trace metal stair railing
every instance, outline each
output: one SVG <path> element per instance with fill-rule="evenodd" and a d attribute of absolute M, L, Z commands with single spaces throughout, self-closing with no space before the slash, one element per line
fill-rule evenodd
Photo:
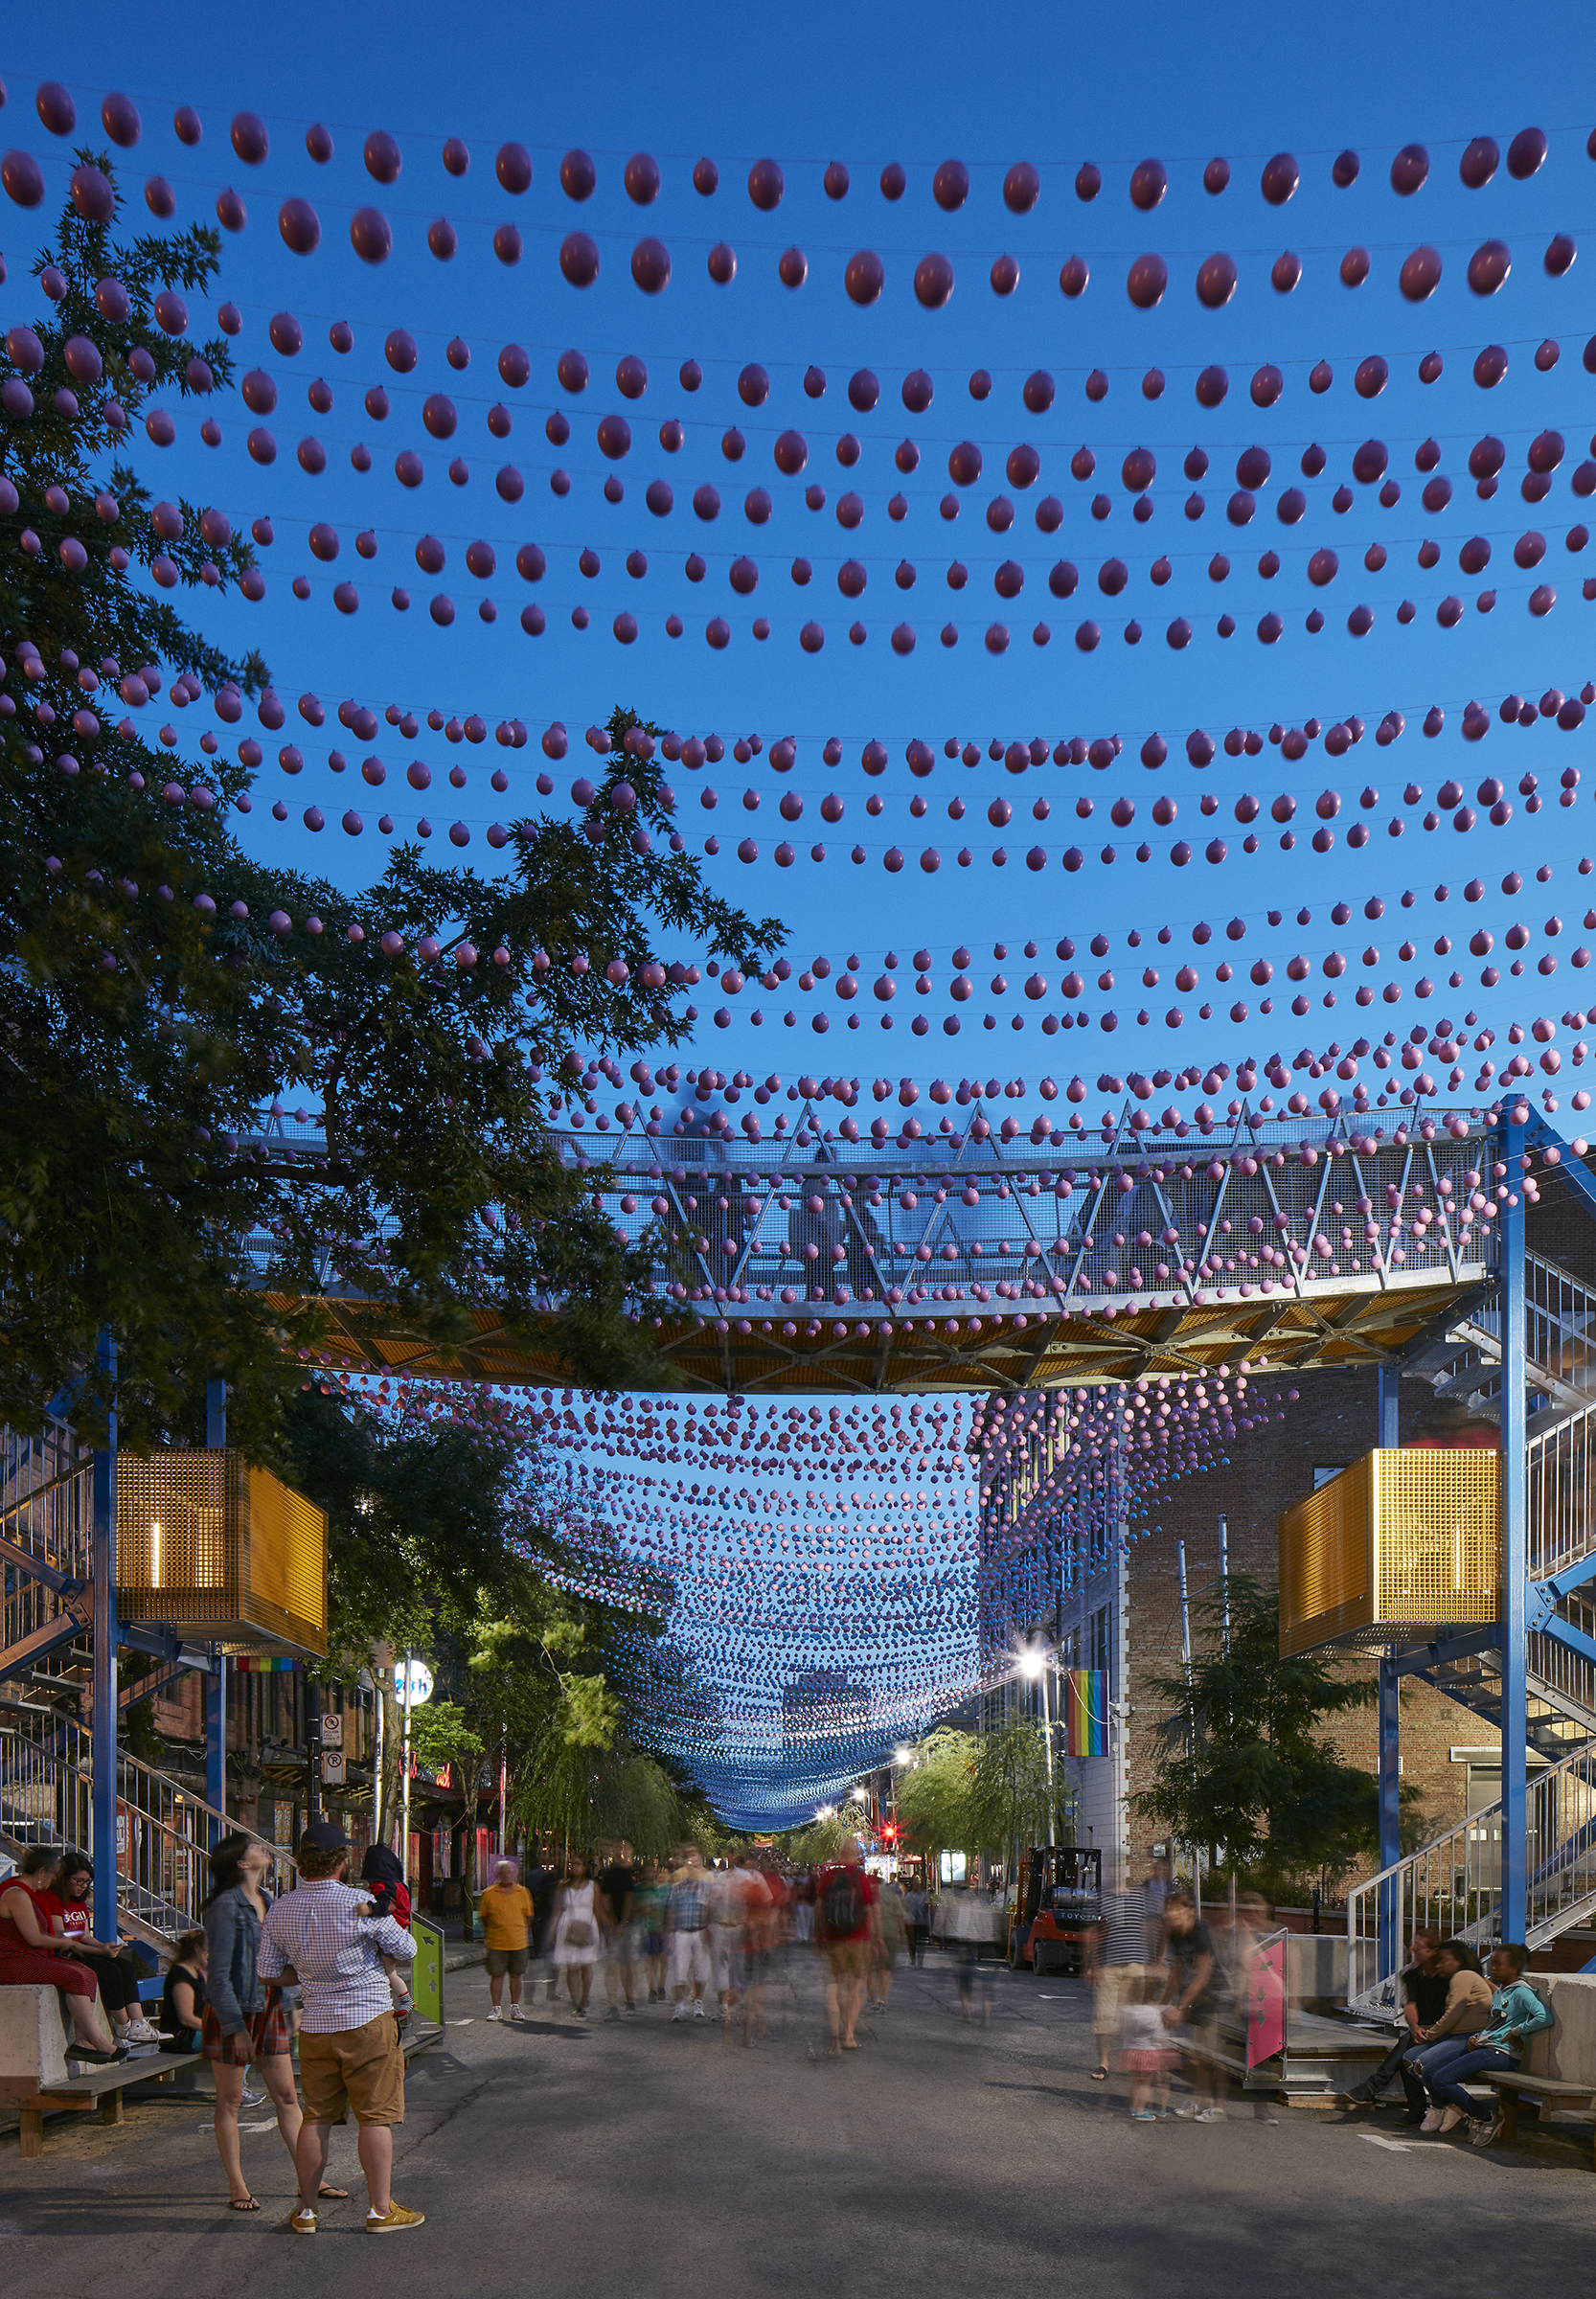
<path fill-rule="evenodd" d="M 1587 1745 L 1529 1781 L 1528 1838 L 1529 1882 L 1525 1939 L 1534 1949 L 1579 1923 L 1596 1907 L 1596 1749 Z"/>
<path fill-rule="evenodd" d="M 265 1887 L 274 1896 L 292 1887 L 297 1870 L 290 1853 L 212 1807 L 184 1785 L 122 1750 L 117 1759 L 117 1826 L 114 1851 L 120 1908 L 139 1929 L 169 1941 L 199 1923 L 208 1886 L 206 1856 L 212 1844 L 223 1835 L 242 1835 L 265 1847 L 271 1862 Z M 17 1842 L 56 1842 L 79 1846 L 98 1861 L 103 1855 L 92 1840 L 92 1734 L 77 1720 L 32 1714 L 0 1730 L 0 1829 Z"/>
<path fill-rule="evenodd" d="M 1348 2007 L 1368 2016 L 1397 2018 L 1397 1980 L 1414 1929 L 1425 1925 L 1477 1945 L 1500 1937 L 1502 1805 L 1498 1800 L 1348 1892 Z M 1537 1949 L 1596 1911 L 1596 1747 L 1585 1746 L 1548 1765 L 1528 1783 L 1527 1838 L 1529 1869 L 1524 1942 Z"/>
<path fill-rule="evenodd" d="M 1474 1940 L 1488 1933 L 1495 1921 L 1501 1887 L 1501 1803 L 1497 1801 L 1348 1892 L 1348 2008 L 1371 2017 L 1398 2018 L 1397 1985 L 1414 1928 L 1434 1926 L 1448 1937 Z"/>
<path fill-rule="evenodd" d="M 13 1653 L 18 1648 L 37 1650 L 40 1637 L 58 1620 L 71 1627 L 70 1588 L 86 1589 L 91 1574 L 92 1455 L 79 1445 L 75 1430 L 62 1422 L 49 1422 L 40 1432 L 25 1434 L 0 1426 L 0 1541 L 5 1542 L 5 1569 L 0 1578 L 0 1652 Z"/>

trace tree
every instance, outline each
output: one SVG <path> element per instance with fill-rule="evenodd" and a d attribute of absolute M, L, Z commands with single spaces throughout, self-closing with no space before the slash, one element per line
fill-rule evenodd
<path fill-rule="evenodd" d="M 1050 1794 L 1046 1747 L 1041 1730 L 1032 1721 L 1014 1720 L 981 1735 L 970 1791 L 970 1824 L 976 1850 L 1005 1861 L 1012 1848 L 1046 1841 L 1049 1827 Z"/>
<path fill-rule="evenodd" d="M 1372 1683 L 1336 1674 L 1334 1663 L 1316 1655 L 1280 1654 L 1278 1592 L 1247 1576 L 1233 1575 L 1202 1607 L 1210 1641 L 1193 1668 L 1190 1691 L 1182 1677 L 1155 1677 L 1151 1690 L 1171 1709 L 1160 1728 L 1160 1755 L 1153 1787 L 1136 1798 L 1137 1808 L 1188 1843 L 1223 1847 L 1231 1863 L 1256 1887 L 1276 1898 L 1287 1884 L 1323 1871 L 1338 1877 L 1376 1843 L 1378 1786 L 1372 1773 L 1344 1762 L 1319 1729 L 1323 1721 L 1366 1705 L 1375 1697 Z"/>
<path fill-rule="evenodd" d="M 899 1776 L 896 1794 L 897 1817 L 904 1832 L 926 1855 L 928 1875 L 935 1875 L 943 1850 L 963 1850 L 972 1854 L 979 1850 L 971 1804 L 979 1754 L 977 1736 L 945 1726 L 932 1732 L 916 1749 L 912 1767 Z"/>
<path fill-rule="evenodd" d="M 449 1351 L 467 1335 L 472 1306 L 490 1302 L 511 1338 L 547 1342 L 552 1313 L 572 1373 L 594 1384 L 658 1368 L 646 1324 L 650 1250 L 617 1237 L 588 1177 L 560 1166 L 548 1126 L 566 1094 L 597 1086 L 575 1044 L 627 1053 L 677 1042 L 696 1015 L 655 945 L 680 936 L 758 972 L 784 933 L 711 895 L 677 831 L 653 729 L 617 709 L 583 820 L 546 817 L 499 833 L 513 866 L 504 878 L 427 865 L 418 846 L 399 847 L 377 883 L 353 900 L 321 879 L 264 870 L 242 852 L 230 825 L 248 808 L 261 749 L 251 735 L 192 781 L 126 717 L 108 737 L 100 714 L 167 689 L 175 708 L 208 695 L 226 729 L 253 697 L 267 730 L 285 720 L 259 655 L 232 662 L 128 580 L 135 559 L 173 588 L 263 587 L 249 546 L 216 507 L 155 503 L 130 464 L 114 459 L 152 388 L 189 398 L 231 384 L 229 346 L 169 336 L 153 313 L 157 293 L 211 288 L 221 250 L 214 229 L 129 239 L 69 207 L 34 269 L 53 308 L 5 340 L 0 376 L 30 390 L 34 413 L 1 431 L 0 649 L 6 667 L 0 731 L 0 1031 L 10 1116 L 0 1158 L 0 1419 L 26 1427 L 70 1384 L 85 1434 L 102 1426 L 111 1384 L 94 1366 L 99 1334 L 118 1340 L 121 1435 L 134 1448 L 193 1430 L 206 1378 L 230 1381 L 234 1440 L 255 1455 L 267 1445 L 325 1325 L 315 1299 L 329 1288 Z M 317 1102 L 326 1114 L 327 1156 L 290 1161 L 259 1140 L 261 1112 L 276 1094 Z M 80 153 L 115 184 L 108 154 Z"/>

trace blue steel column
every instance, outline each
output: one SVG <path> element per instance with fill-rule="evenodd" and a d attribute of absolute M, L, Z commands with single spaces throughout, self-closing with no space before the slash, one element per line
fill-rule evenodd
<path fill-rule="evenodd" d="M 213 1649 L 213 1670 L 206 1681 L 205 1706 L 207 1801 L 218 1812 L 226 1811 L 226 1721 L 227 1658 L 219 1647 Z M 207 1383 L 207 1450 L 225 1450 L 227 1442 L 227 1386 L 223 1380 L 213 1380 Z M 213 1841 L 217 1836 L 217 1823 L 211 1822 L 208 1829 Z"/>
<path fill-rule="evenodd" d="M 1500 1499 L 1500 1604 L 1502 1787 L 1502 1863 L 1501 1939 L 1522 1940 L 1527 1917 L 1527 1728 L 1526 1668 L 1527 1544 L 1525 1448 L 1526 1439 L 1526 1304 L 1523 1180 L 1524 1127 L 1508 1124 L 1497 1134 L 1508 1194 L 1498 1210 L 1501 1320 Z"/>
<path fill-rule="evenodd" d="M 1377 1367 L 1377 1446 L 1393 1449 L 1399 1445 L 1399 1396 L 1400 1365 L 1381 1362 Z"/>
<path fill-rule="evenodd" d="M 117 1567 L 117 1418 L 113 1394 L 118 1363 L 116 1342 L 103 1332 L 99 1340 L 99 1368 L 111 1378 L 112 1400 L 103 1445 L 93 1457 L 93 1735 L 91 1792 L 91 1854 L 94 1860 L 93 1919 L 95 1937 L 112 1942 L 118 1935 L 117 1796 L 118 1673 Z"/>

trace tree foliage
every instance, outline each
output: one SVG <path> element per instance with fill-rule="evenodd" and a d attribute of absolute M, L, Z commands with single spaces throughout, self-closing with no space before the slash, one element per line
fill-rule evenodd
<path fill-rule="evenodd" d="M 1280 1653 L 1278 1592 L 1248 1576 L 1233 1575 L 1200 1609 L 1208 1635 L 1188 1689 L 1182 1677 L 1154 1678 L 1151 1690 L 1170 1709 L 1160 1727 L 1160 1755 L 1153 1787 L 1137 1798 L 1138 1810 L 1188 1843 L 1222 1847 L 1229 1860 L 1262 1890 L 1277 1897 L 1283 1885 L 1323 1872 L 1337 1877 L 1373 1849 L 1377 1836 L 1378 1783 L 1369 1771 L 1345 1763 L 1321 1728 L 1325 1720 L 1368 1705 L 1376 1696 L 1372 1682 L 1338 1675 L 1332 1663 L 1313 1654 L 1285 1657 Z M 1228 1641 L 1222 1626 L 1228 1605 Z"/>
<path fill-rule="evenodd" d="M 399 847 L 377 882 L 353 899 L 315 876 L 266 870 L 243 853 L 233 827 L 250 806 L 259 744 L 214 750 L 199 780 L 114 713 L 123 699 L 168 691 L 175 712 L 210 695 L 225 731 L 255 696 L 265 727 L 285 722 L 259 655 L 231 660 L 132 578 L 161 558 L 178 595 L 259 584 L 250 546 L 215 506 L 155 505 L 125 444 L 152 391 L 193 398 L 232 385 L 229 346 L 168 334 L 152 313 L 162 288 L 210 291 L 220 264 L 213 228 L 130 239 L 68 210 L 34 268 L 45 290 L 32 415 L 0 432 L 0 475 L 19 499 L 0 533 L 0 1046 L 10 1122 L 0 1158 L 0 1419 L 26 1427 L 71 1383 L 84 1432 L 101 1426 L 110 1386 L 94 1373 L 97 1335 L 117 1337 L 122 1440 L 137 1447 L 193 1428 L 198 1387 L 219 1375 L 234 1388 L 234 1438 L 254 1453 L 266 1447 L 325 1321 L 317 1298 L 335 1290 L 450 1352 L 473 1332 L 472 1309 L 488 1303 L 510 1336 L 560 1347 L 575 1377 L 595 1383 L 659 1371 L 642 1327 L 650 1254 L 617 1236 L 595 1201 L 596 1181 L 560 1166 L 548 1124 L 564 1092 L 592 1096 L 575 1043 L 626 1052 L 676 1043 L 695 1016 L 659 937 L 689 940 L 758 971 L 783 934 L 711 894 L 673 824 L 673 802 L 630 710 L 612 714 L 610 749 L 583 818 L 523 821 L 508 834 L 506 876 L 429 866 L 418 846 Z M 262 1111 L 278 1096 L 325 1112 L 326 1156 L 287 1158 L 261 1139 Z M 105 389 L 83 385 L 84 352 L 95 347 Z M 125 318 L 102 295 L 117 280 L 128 293 Z"/>
<path fill-rule="evenodd" d="M 961 1850 L 971 1855 L 1003 1858 L 1015 1844 L 1046 1840 L 1050 1806 L 1046 1748 L 1041 1731 L 1030 1722 L 1013 1721 L 979 1735 L 946 1727 L 933 1731 L 916 1751 L 912 1768 L 898 1777 L 897 1814 L 905 1832 L 933 1860 L 942 1850 Z"/>

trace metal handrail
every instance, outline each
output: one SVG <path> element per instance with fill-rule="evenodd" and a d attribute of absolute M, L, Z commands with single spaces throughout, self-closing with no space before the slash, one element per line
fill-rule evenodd
<path fill-rule="evenodd" d="M 1347 1901 L 1348 2005 L 1374 2015 L 1397 2016 L 1396 1987 L 1414 1928 L 1433 1925 L 1449 1937 L 1475 1939 L 1493 1924 L 1501 1892 L 1501 1804 L 1498 1800 L 1387 1868 L 1349 1889 Z"/>
<path fill-rule="evenodd" d="M 1395 2016 L 1397 1981 L 1414 1927 L 1433 1924 L 1448 1936 L 1478 1943 L 1498 1937 L 1501 1897 L 1501 1800 L 1497 1800 L 1399 1861 L 1355 1886 L 1347 1893 L 1348 2002 L 1356 2010 Z M 1527 1841 L 1529 1873 L 1524 1939 L 1534 1948 L 1563 1932 L 1596 1907 L 1596 1747 L 1585 1747 L 1548 1765 L 1528 1783 Z"/>
<path fill-rule="evenodd" d="M 148 1927 L 171 1938 L 198 1924 L 206 1890 L 206 1857 L 211 1847 L 224 1835 L 240 1835 L 264 1847 L 271 1858 L 267 1886 L 274 1897 L 292 1887 L 297 1872 L 292 1855 L 170 1777 L 123 1750 L 117 1757 L 117 1827 L 114 1852 L 120 1904 Z M 19 1841 L 78 1845 L 98 1860 L 102 1855 L 94 1841 L 92 1800 L 92 1733 L 75 1719 L 31 1718 L 0 1730 L 0 1828 Z"/>

